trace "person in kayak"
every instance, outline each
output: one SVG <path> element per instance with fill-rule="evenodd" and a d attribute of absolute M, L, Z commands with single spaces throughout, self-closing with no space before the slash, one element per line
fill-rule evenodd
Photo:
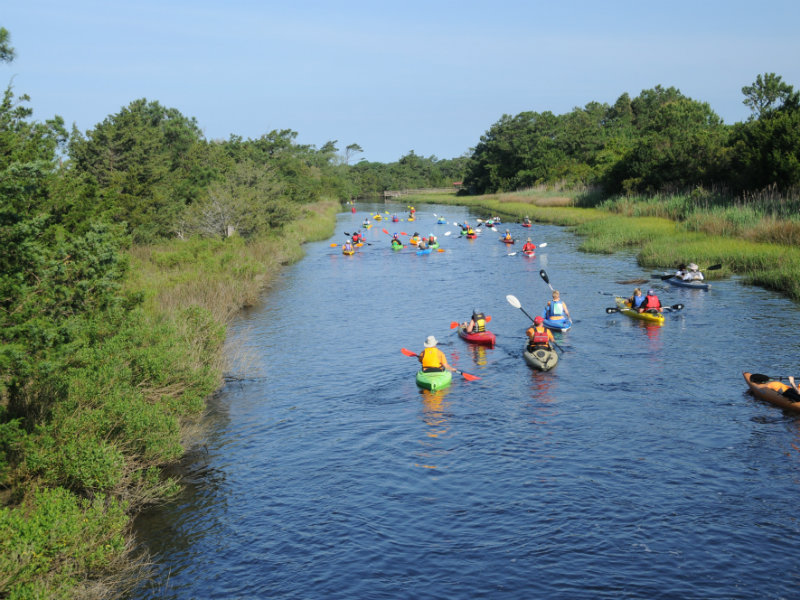
<path fill-rule="evenodd" d="M 663 312 L 661 304 L 653 289 L 648 290 L 648 291 L 644 301 L 641 306 L 637 309 L 640 314 L 646 311 L 651 312 L 655 311 L 659 312 Z"/>
<path fill-rule="evenodd" d="M 530 237 L 528 237 L 526 242 L 523 246 L 522 248 L 522 252 L 534 252 L 536 248 L 536 247 L 532 242 Z"/>
<path fill-rule="evenodd" d="M 349 238 L 343 245 L 343 250 L 349 252 L 350 252 L 354 250 L 353 244 Z"/>
<path fill-rule="evenodd" d="M 358 231 L 354 232 L 352 236 L 352 241 L 355 245 L 356 244 L 360 242 L 363 241 L 363 236 L 360 231 L 359 229 Z"/>
<path fill-rule="evenodd" d="M 423 372 L 442 372 L 446 370 L 453 371 L 457 370 L 448 364 L 446 357 L 436 346 L 438 342 L 434 336 L 430 335 L 426 339 L 424 343 L 424 349 L 418 356 Z"/>
<path fill-rule="evenodd" d="M 436 236 L 432 233 L 430 233 L 428 239 L 428 244 L 431 246 L 438 244 Z"/>
<path fill-rule="evenodd" d="M 560 293 L 557 289 L 552 292 L 552 301 L 548 301 L 545 310 L 545 318 L 551 321 L 563 320 L 564 318 L 571 320 L 569 312 L 565 303 L 560 300 Z"/>
<path fill-rule="evenodd" d="M 699 271 L 699 267 L 694 263 L 690 263 L 687 268 L 688 269 L 681 278 L 685 281 L 700 281 L 704 280 L 703 274 Z"/>
<path fill-rule="evenodd" d="M 504 236 L 504 240 L 512 240 L 512 237 L 509 230 L 507 228 Z"/>
<path fill-rule="evenodd" d="M 790 376 L 788 379 L 791 385 L 785 384 L 779 381 L 770 381 L 764 385 L 767 387 L 779 393 L 788 399 L 794 402 L 800 401 L 800 391 L 795 382 L 794 377 Z"/>
<path fill-rule="evenodd" d="M 486 331 L 486 318 L 484 314 L 477 309 L 474 309 L 470 321 L 462 323 L 466 333 L 478 333 Z"/>
<path fill-rule="evenodd" d="M 552 332 L 544 326 L 544 318 L 537 315 L 534 319 L 533 325 L 526 330 L 526 334 L 528 338 L 527 350 L 531 352 L 541 348 L 551 350 L 550 342 L 554 342 L 554 338 Z"/>
<path fill-rule="evenodd" d="M 526 215 L 523 219 L 522 223 L 525 225 L 530 225 L 531 223 L 530 217 Z"/>
<path fill-rule="evenodd" d="M 402 247 L 402 242 L 399 237 L 399 233 L 394 233 L 392 238 L 391 243 L 393 247 L 398 246 Z"/>
<path fill-rule="evenodd" d="M 643 296 L 641 288 L 634 288 L 633 294 L 627 301 L 628 305 L 633 309 L 637 310 L 641 307 L 645 300 L 645 296 Z"/>

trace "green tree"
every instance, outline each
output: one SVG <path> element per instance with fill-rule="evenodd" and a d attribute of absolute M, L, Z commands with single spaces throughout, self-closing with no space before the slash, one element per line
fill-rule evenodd
<path fill-rule="evenodd" d="M 743 102 L 752 112 L 751 118 L 760 118 L 773 110 L 792 102 L 797 103 L 798 99 L 798 93 L 794 91 L 792 86 L 782 81 L 782 77 L 773 73 L 767 73 L 757 76 L 756 80 L 752 85 L 743 87 L 742 92 L 745 97 Z"/>
<path fill-rule="evenodd" d="M 10 33 L 4 28 L 0 26 L 0 62 L 5 62 L 9 63 L 13 61 L 15 57 L 15 52 L 14 48 L 10 46 Z"/>

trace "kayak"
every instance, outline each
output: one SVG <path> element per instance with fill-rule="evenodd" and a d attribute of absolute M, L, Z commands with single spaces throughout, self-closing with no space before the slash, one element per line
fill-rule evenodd
<path fill-rule="evenodd" d="M 409 216 L 407 220 L 407 221 L 412 222 L 416 219 L 412 216 Z"/>
<path fill-rule="evenodd" d="M 381 215 L 377 214 L 373 217 L 373 218 L 378 221 L 382 220 L 383 217 Z"/>
<path fill-rule="evenodd" d="M 685 281 L 676 277 L 672 277 L 664 280 L 674 286 L 696 289 L 708 290 L 711 287 L 710 284 L 703 281 L 698 280 L 690 281 Z"/>
<path fill-rule="evenodd" d="M 752 374 L 748 372 L 743 372 L 744 378 L 754 396 L 765 401 L 782 408 L 796 411 L 800 411 L 800 401 L 794 402 L 789 398 L 783 395 L 779 392 L 768 387 L 766 383 L 757 383 L 751 380 Z"/>
<path fill-rule="evenodd" d="M 392 250 L 401 250 L 404 246 L 401 244 L 392 244 Z"/>
<path fill-rule="evenodd" d="M 528 228 L 532 226 L 532 224 L 530 223 L 524 223 L 524 221 L 521 225 L 524 227 L 528 227 Z"/>
<path fill-rule="evenodd" d="M 392 222 L 399 222 L 399 218 L 395 217 L 393 217 L 392 220 Z"/>
<path fill-rule="evenodd" d="M 439 243 L 437 242 L 434 243 L 429 245 L 428 247 L 433 250 L 438 249 L 439 247 Z"/>
<path fill-rule="evenodd" d="M 478 236 L 477 235 L 476 233 L 468 233 L 466 234 L 465 234 L 468 239 L 474 239 Z"/>
<path fill-rule="evenodd" d="M 619 297 L 615 297 L 615 302 L 620 310 L 619 312 L 632 318 L 659 324 L 664 324 L 664 315 L 659 312 L 655 313 L 647 312 L 640 313 L 636 310 L 632 310 L 628 305 L 626 299 Z"/>
<path fill-rule="evenodd" d="M 416 382 L 418 386 L 432 391 L 448 387 L 452 381 L 452 372 L 448 371 L 424 372 L 420 370 L 416 374 Z"/>
<path fill-rule="evenodd" d="M 467 333 L 464 326 L 458 326 L 458 336 L 469 342 L 481 345 L 485 345 L 490 347 L 494 347 L 496 340 L 495 334 L 489 331 Z"/>
<path fill-rule="evenodd" d="M 353 255 L 355 251 L 353 248 L 353 250 L 349 250 L 343 249 L 342 253 L 345 255 Z"/>
<path fill-rule="evenodd" d="M 522 251 L 522 254 L 529 257 L 534 257 L 535 255 L 535 250 L 533 251 Z"/>
<path fill-rule="evenodd" d="M 437 224 L 445 224 L 448 222 L 445 219 L 441 218 L 437 220 Z"/>
<path fill-rule="evenodd" d="M 426 248 L 424 249 L 418 250 L 417 249 L 416 254 L 421 255 L 426 254 L 430 254 L 432 250 L 431 248 Z"/>
<path fill-rule="evenodd" d="M 548 328 L 552 330 L 565 331 L 569 329 L 572 325 L 572 321 L 568 318 L 555 320 L 544 318 L 543 324 Z"/>
<path fill-rule="evenodd" d="M 532 352 L 528 352 L 527 345 L 523 351 L 523 356 L 526 363 L 531 367 L 537 370 L 544 371 L 548 371 L 555 367 L 558 362 L 558 355 L 555 350 L 551 349 L 538 348 Z"/>
<path fill-rule="evenodd" d="M 512 244 L 516 241 L 513 239 L 512 239 L 501 238 L 500 241 L 507 244 Z"/>

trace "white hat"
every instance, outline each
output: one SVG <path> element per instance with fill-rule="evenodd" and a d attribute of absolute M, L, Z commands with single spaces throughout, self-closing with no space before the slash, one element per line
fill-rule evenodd
<path fill-rule="evenodd" d="M 695 271 L 699 269 L 698 265 L 697 265 L 694 263 L 690 263 L 688 266 L 689 269 Z"/>
<path fill-rule="evenodd" d="M 436 346 L 438 342 L 434 336 L 431 335 L 426 338 L 424 345 L 427 349 L 428 348 Z"/>

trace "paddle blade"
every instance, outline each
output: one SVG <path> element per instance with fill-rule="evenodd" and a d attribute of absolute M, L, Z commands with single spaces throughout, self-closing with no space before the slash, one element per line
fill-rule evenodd
<path fill-rule="evenodd" d="M 546 241 L 545 243 L 542 243 L 537 246 L 539 248 L 543 248 L 547 246 L 547 245 Z"/>
<path fill-rule="evenodd" d="M 506 298 L 509 303 L 510 304 L 515 308 L 521 308 L 521 304 L 517 298 L 513 295 L 507 295 Z"/>
<path fill-rule="evenodd" d="M 444 235 L 444 236 L 448 236 L 451 235 L 452 232 L 448 230 Z"/>
<path fill-rule="evenodd" d="M 518 253 L 516 252 L 511 253 L 507 254 L 507 256 L 514 256 Z"/>
<path fill-rule="evenodd" d="M 439 248 L 438 247 L 437 252 L 445 252 L 445 249 Z"/>
<path fill-rule="evenodd" d="M 381 231 L 387 235 L 390 235 L 388 231 L 384 228 L 382 228 Z"/>
<path fill-rule="evenodd" d="M 479 380 L 480 378 L 481 377 L 477 376 L 461 371 L 456 371 L 463 376 L 466 380 L 471 381 Z"/>
<path fill-rule="evenodd" d="M 608 315 L 609 314 L 619 312 L 619 308 L 610 308 L 610 307 L 605 309 Z"/>
<path fill-rule="evenodd" d="M 405 355 L 411 357 L 416 357 L 419 356 L 415 353 L 405 348 L 401 348 L 401 352 Z"/>
<path fill-rule="evenodd" d="M 486 323 L 491 322 L 492 318 L 490 315 L 486 315 L 488 316 L 485 316 L 485 321 L 488 322 Z"/>
<path fill-rule="evenodd" d="M 450 329 L 454 329 L 458 327 L 459 325 L 459 323 L 454 321 L 450 323 Z"/>
<path fill-rule="evenodd" d="M 670 307 L 674 310 L 680 310 L 684 308 L 684 305 L 679 303 L 673 305 Z"/>
<path fill-rule="evenodd" d="M 716 264 L 704 269 L 707 271 L 714 270 L 718 270 L 722 268 L 722 265 L 720 264 Z"/>
<path fill-rule="evenodd" d="M 547 274 L 545 270 L 543 268 L 539 273 L 541 278 L 549 285 L 549 279 Z"/>
<path fill-rule="evenodd" d="M 339 245 L 336 243 L 332 243 L 331 242 L 330 247 L 335 247 Z"/>

